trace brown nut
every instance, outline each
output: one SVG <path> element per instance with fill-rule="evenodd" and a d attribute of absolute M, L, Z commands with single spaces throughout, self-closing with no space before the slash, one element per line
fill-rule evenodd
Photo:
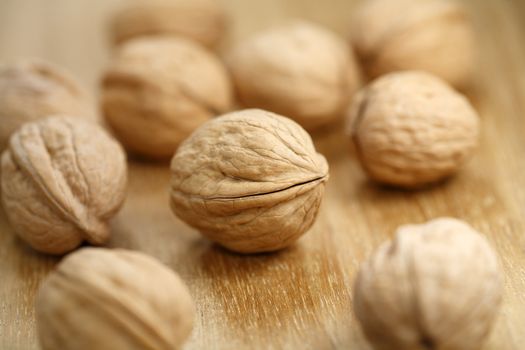
<path fill-rule="evenodd" d="M 232 105 L 232 92 L 228 75 L 221 62 L 213 55 L 197 44 L 185 39 L 179 38 L 158 37 L 132 40 L 121 46 L 103 80 L 102 107 L 106 118 L 118 138 L 129 151 L 151 158 L 170 158 L 179 144 L 195 129 L 209 119 L 230 109 Z"/>
<path fill-rule="evenodd" d="M 456 87 L 465 87 L 472 79 L 475 56 L 474 36 L 472 27 L 465 10 L 460 1 L 448 0 L 372 0 L 364 1 L 362 7 L 358 10 L 354 20 L 352 32 L 352 43 L 369 78 L 375 78 L 390 72 L 402 70 L 420 70 L 427 71 L 440 77 Z"/>
<path fill-rule="evenodd" d="M 407 188 L 417 188 L 443 179 L 453 174 L 470 156 L 477 146 L 479 133 L 479 117 L 466 98 L 453 90 L 441 80 L 426 73 L 418 72 L 399 72 L 389 74 L 374 81 L 357 95 L 350 112 L 349 127 L 361 164 L 371 178 L 382 183 Z"/>
<path fill-rule="evenodd" d="M 376 350 L 415 350 L 436 349 L 459 350 L 480 350 L 498 312 L 502 295 L 501 275 L 496 255 L 486 240 L 466 223 L 456 219 L 440 218 L 421 225 L 410 225 L 399 228 L 393 241 L 383 244 L 361 268 L 354 287 L 354 307 L 356 315 L 366 336 Z"/>
<path fill-rule="evenodd" d="M 229 57 L 229 65 L 240 101 L 244 106 L 260 108 L 291 117 L 305 128 L 312 129 L 331 123 L 342 116 L 359 84 L 359 74 L 352 52 L 344 42 L 334 34 L 317 25 L 301 21 L 294 21 L 273 28 L 252 37 L 234 48 Z"/>
<path fill-rule="evenodd" d="M 9 65 L 0 68 L 0 152 L 6 147 L 10 136 L 16 129 L 26 122 L 29 122 L 56 114 L 92 117 L 95 113 L 89 102 L 89 98 L 76 81 L 58 67 L 39 60 L 31 60 L 29 61 L 22 61 Z"/>
<path fill-rule="evenodd" d="M 227 28 L 227 15 L 218 0 L 133 0 L 114 15 L 111 29 L 114 42 L 119 43 L 141 36 L 165 35 L 182 36 L 194 40 L 207 47 L 216 47 L 224 36 Z"/>
<path fill-rule="evenodd" d="M 244 253 L 275 251 L 290 245 L 309 229 L 315 220 L 328 178 L 328 165 L 324 157 L 316 152 L 310 137 L 300 126 L 291 120 L 262 110 L 246 110 L 225 115 L 210 121 L 201 127 L 181 145 L 172 161 L 171 206 L 176 215 L 185 222 L 198 229 L 208 238 L 233 251 Z"/>
<path fill-rule="evenodd" d="M 108 350 L 179 349 L 191 333 L 195 311 L 192 299 L 187 288 L 178 275 L 155 259 L 144 254 L 120 249 L 112 250 L 101 248 L 84 248 L 66 257 L 41 285 L 36 301 L 36 317 L 39 340 L 43 350 L 69 349 L 84 350 Z"/>
<path fill-rule="evenodd" d="M 1 156 L 1 179 L 2 203 L 8 219 L 15 232 L 35 249 L 42 252 L 53 254 L 63 254 L 76 248 L 84 241 L 94 244 L 103 244 L 109 238 L 109 228 L 107 222 L 121 206 L 124 198 L 126 182 L 126 163 L 124 151 L 106 132 L 97 125 L 76 119 L 60 118 L 47 118 L 39 121 L 25 124 L 12 135 L 8 147 Z"/>

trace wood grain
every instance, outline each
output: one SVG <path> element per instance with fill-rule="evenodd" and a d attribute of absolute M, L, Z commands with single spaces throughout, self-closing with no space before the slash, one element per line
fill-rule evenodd
<path fill-rule="evenodd" d="M 469 4 L 479 35 L 478 83 L 468 93 L 482 116 L 483 134 L 480 152 L 458 176 L 438 186 L 419 192 L 398 191 L 381 188 L 367 181 L 352 155 L 348 142 L 337 127 L 313 135 L 319 148 L 327 155 L 331 166 L 331 178 L 318 221 L 310 232 L 295 246 L 279 253 L 246 257 L 229 253 L 208 242 L 173 216 L 169 209 L 167 189 L 170 174 L 166 164 L 131 162 L 129 194 L 125 206 L 113 223 L 113 237 L 109 246 L 135 249 L 154 255 L 178 272 L 189 286 L 199 308 L 195 329 L 186 349 L 369 349 L 352 314 L 352 282 L 359 264 L 376 246 L 390 237 L 398 225 L 422 222 L 438 216 L 454 216 L 465 220 L 485 234 L 498 251 L 505 274 L 505 297 L 501 314 L 485 350 L 520 350 L 525 342 L 525 156 L 525 15 L 522 0 L 469 0 Z M 2 0 L 0 4 L 0 62 L 28 56 L 43 57 L 69 68 L 95 93 L 100 74 L 110 55 L 106 30 L 109 14 L 123 1 L 113 0 L 70 1 Z M 39 284 L 59 259 L 37 254 L 14 236 L 5 219 L 5 215 L 0 212 L 0 349 L 37 349 L 32 300 Z M 343 34 L 347 29 L 354 2 L 346 0 L 224 0 L 233 18 L 231 41 L 237 40 L 286 17 L 302 17 L 319 22 Z"/>

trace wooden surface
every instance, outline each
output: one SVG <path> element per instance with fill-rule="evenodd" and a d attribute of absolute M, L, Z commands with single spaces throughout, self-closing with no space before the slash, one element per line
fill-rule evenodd
<path fill-rule="evenodd" d="M 505 295 L 501 314 L 486 348 L 496 350 L 523 349 L 525 344 L 525 9 L 522 0 L 470 0 L 469 4 L 479 33 L 480 58 L 477 85 L 469 94 L 482 116 L 483 134 L 481 149 L 471 163 L 455 178 L 439 186 L 421 192 L 406 192 L 383 189 L 367 181 L 349 150 L 348 141 L 337 131 L 327 131 L 314 135 L 319 148 L 330 159 L 331 177 L 319 218 L 311 231 L 292 248 L 275 254 L 246 257 L 229 253 L 209 243 L 173 216 L 168 206 L 167 188 L 169 174 L 167 164 L 130 163 L 130 188 L 126 204 L 113 223 L 113 237 L 109 245 L 140 250 L 157 257 L 178 272 L 188 284 L 197 304 L 198 312 L 194 331 L 186 349 L 369 349 L 352 315 L 352 283 L 359 263 L 379 244 L 390 237 L 398 225 L 421 222 L 438 216 L 454 216 L 464 219 L 485 234 L 499 253 L 505 274 Z M 110 53 L 106 32 L 108 14 L 123 1 L 111 0 L 72 1 L 68 0 L 0 0 L 0 62 L 28 56 L 43 57 L 69 68 L 96 94 L 97 81 Z M 6 222 L 4 213 L 0 213 L 0 349 L 37 349 L 33 308 L 33 298 L 39 283 L 60 259 L 37 254 L 15 237 Z M 235 22 L 232 27 L 232 40 L 236 40 L 285 17 L 303 17 L 320 22 L 344 34 L 354 3 L 348 0 L 225 0 Z"/>

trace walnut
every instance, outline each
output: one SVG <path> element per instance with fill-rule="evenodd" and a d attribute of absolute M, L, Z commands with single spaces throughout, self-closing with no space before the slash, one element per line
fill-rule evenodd
<path fill-rule="evenodd" d="M 358 94 L 351 109 L 349 120 L 350 131 L 361 163 L 370 177 L 381 183 L 408 188 L 417 188 L 439 181 L 453 174 L 470 156 L 477 146 L 479 134 L 479 117 L 466 98 L 453 90 L 441 80 L 426 73 L 418 72 L 399 72 L 383 76 L 372 83 Z"/>
<path fill-rule="evenodd" d="M 46 62 L 35 60 L 27 60 L 0 67 L 0 152 L 6 147 L 11 134 L 24 123 L 57 114 L 64 114 L 91 117 L 94 112 L 87 95 L 75 80 L 59 68 Z"/>
<path fill-rule="evenodd" d="M 236 46 L 229 55 L 229 65 L 240 101 L 244 106 L 262 108 L 290 117 L 307 129 L 313 129 L 333 122 L 344 115 L 344 111 L 359 84 L 359 74 L 353 54 L 346 44 L 334 34 L 317 25 L 301 21 L 292 21 L 258 34 Z"/>
<path fill-rule="evenodd" d="M 478 350 L 489 332 L 499 309 L 502 292 L 501 275 L 496 255 L 485 239 L 466 223 L 455 219 L 440 218 L 421 225 L 410 225 L 399 228 L 393 241 L 385 243 L 362 266 L 355 283 L 354 308 L 366 336 L 376 349 L 386 350 L 419 349 Z"/>
<path fill-rule="evenodd" d="M 181 38 L 158 37 L 154 38 L 134 39 L 121 46 L 114 60 L 103 79 L 102 105 L 106 118 L 116 135 L 128 150 L 137 154 L 152 158 L 170 158 L 181 141 L 200 125 L 209 119 L 230 109 L 232 105 L 232 90 L 227 72 L 218 58 L 196 44 Z"/>
<path fill-rule="evenodd" d="M 370 0 L 363 3 L 362 7 L 356 12 L 352 32 L 352 39 L 353 45 L 367 74 L 372 79 L 393 71 L 406 70 L 420 70 L 427 71 L 438 76 L 457 87 L 465 87 L 472 79 L 475 56 L 475 50 L 473 29 L 464 7 L 459 1 L 439 0 Z"/>
<path fill-rule="evenodd" d="M 120 249 L 112 250 L 101 248 L 84 248 L 66 257 L 42 284 L 36 298 L 36 317 L 39 340 L 43 350 L 69 349 L 84 350 L 108 350 L 179 349 L 191 332 L 195 313 L 192 299 L 187 288 L 178 275 L 155 259 L 144 254 Z"/>
<path fill-rule="evenodd" d="M 109 229 L 107 220 L 113 216 L 122 204 L 125 192 L 127 167 L 124 153 L 121 147 L 99 126 L 81 120 L 56 117 L 43 119 L 35 122 L 25 124 L 12 135 L 8 147 L 1 156 L 1 185 L 3 206 L 10 224 L 18 235 L 36 250 L 52 254 L 63 254 L 76 248 L 84 241 L 94 244 L 102 244 L 109 238 Z"/>
<path fill-rule="evenodd" d="M 201 231 L 203 235 L 229 249 L 241 253 L 251 253 L 273 251 L 289 246 L 311 227 L 315 220 L 328 178 L 328 165 L 324 157 L 316 152 L 310 137 L 300 126 L 291 120 L 272 113 L 260 110 L 246 110 L 225 115 L 208 122 L 198 129 L 181 145 L 172 161 L 171 206 L 176 215 L 187 223 Z"/>
<path fill-rule="evenodd" d="M 217 0 L 136 0 L 129 3 L 114 15 L 112 26 L 112 34 L 114 42 L 120 43 L 139 36 L 160 35 L 166 35 L 183 36 L 196 41 L 207 47 L 216 47 L 224 36 L 227 28 L 227 15 Z"/>

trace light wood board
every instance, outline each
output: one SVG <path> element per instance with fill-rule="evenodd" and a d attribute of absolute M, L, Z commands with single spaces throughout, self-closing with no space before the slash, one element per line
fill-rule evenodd
<path fill-rule="evenodd" d="M 349 142 L 337 128 L 314 135 L 317 145 L 330 161 L 331 177 L 319 218 L 311 231 L 292 248 L 275 254 L 245 257 L 229 253 L 209 243 L 172 215 L 168 205 L 168 189 L 169 174 L 167 164 L 131 162 L 129 194 L 123 209 L 113 222 L 113 236 L 109 246 L 136 249 L 155 256 L 178 272 L 188 284 L 198 309 L 194 331 L 186 349 L 369 349 L 352 314 L 352 285 L 359 263 L 379 244 L 390 237 L 398 225 L 422 222 L 439 216 L 452 216 L 464 219 L 486 235 L 499 254 L 505 275 L 505 292 L 502 310 L 485 350 L 522 350 L 525 346 L 525 23 L 525 7 L 521 0 L 469 0 L 468 4 L 478 31 L 480 53 L 476 86 L 468 93 L 482 117 L 483 135 L 480 151 L 460 174 L 444 184 L 420 192 L 407 192 L 384 189 L 367 181 L 351 153 Z M 113 0 L 0 0 L 0 63 L 27 56 L 41 57 L 62 65 L 74 72 L 95 95 L 101 71 L 110 57 L 107 33 L 108 16 L 123 1 Z M 14 236 L 6 221 L 4 213 L 0 213 L 0 350 L 37 349 L 33 305 L 33 298 L 40 282 L 60 259 L 37 254 Z M 346 33 L 355 0 L 224 0 L 233 18 L 231 41 L 235 41 L 286 17 L 301 17 L 317 21 L 342 34 Z"/>

